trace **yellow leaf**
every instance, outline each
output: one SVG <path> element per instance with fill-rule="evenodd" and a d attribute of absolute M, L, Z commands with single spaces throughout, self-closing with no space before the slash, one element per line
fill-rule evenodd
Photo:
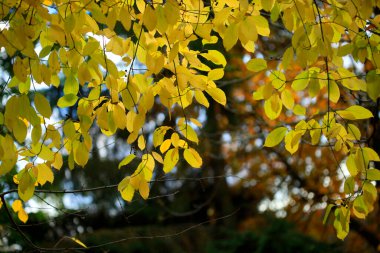
<path fill-rule="evenodd" d="M 83 55 L 86 56 L 93 54 L 97 49 L 99 49 L 100 46 L 99 41 L 96 40 L 92 38 L 90 38 L 88 42 L 85 45 L 83 49 Z"/>
<path fill-rule="evenodd" d="M 28 219 L 28 215 L 23 208 L 18 212 L 18 217 L 20 221 L 23 221 L 21 222 L 26 223 Z"/>
<path fill-rule="evenodd" d="M 163 154 L 170 148 L 171 144 L 171 139 L 166 139 L 168 140 L 163 141 L 160 147 L 160 152 Z"/>
<path fill-rule="evenodd" d="M 273 94 L 269 99 L 265 101 L 264 106 L 265 113 L 268 117 L 269 119 L 273 120 L 277 118 L 280 114 L 282 110 L 282 102 L 278 94 Z"/>
<path fill-rule="evenodd" d="M 258 15 L 259 16 L 253 16 L 252 18 L 254 23 L 256 27 L 257 33 L 263 36 L 269 36 L 270 34 L 269 24 L 267 20 L 267 19 L 262 16 Z"/>
<path fill-rule="evenodd" d="M 18 212 L 22 209 L 23 209 L 22 206 L 22 202 L 18 199 L 16 200 L 12 203 L 12 207 L 13 211 L 17 213 Z"/>
<path fill-rule="evenodd" d="M 155 12 L 150 5 L 147 5 L 145 9 L 144 15 L 143 18 L 143 22 L 146 28 L 150 31 L 154 30 L 156 28 L 157 22 L 157 17 Z"/>
<path fill-rule="evenodd" d="M 202 159 L 198 153 L 197 151 L 192 148 L 189 148 L 184 150 L 184 157 L 187 162 L 194 168 L 200 168 L 202 165 Z"/>
<path fill-rule="evenodd" d="M 150 181 L 153 175 L 153 173 L 155 166 L 155 162 L 153 156 L 150 154 L 145 154 L 142 156 L 142 160 L 141 164 L 143 165 L 143 169 L 144 177 L 145 181 Z"/>
<path fill-rule="evenodd" d="M 178 149 L 174 148 L 172 149 L 170 149 L 166 154 L 164 158 L 164 165 L 163 169 L 165 173 L 169 173 L 176 165 L 179 159 L 179 154 Z"/>
<path fill-rule="evenodd" d="M 148 182 L 147 182 L 143 180 L 141 180 L 139 186 L 139 192 L 142 198 L 146 200 L 149 196 L 149 191 L 150 191 Z"/>
<path fill-rule="evenodd" d="M 131 176 L 126 176 L 118 185 L 118 191 L 120 192 L 123 199 L 129 202 L 132 200 L 135 190 L 130 183 Z"/>
<path fill-rule="evenodd" d="M 35 95 L 35 96 L 34 100 L 37 111 L 44 117 L 46 118 L 50 118 L 51 114 L 52 114 L 52 110 L 49 102 L 44 96 L 37 92 Z"/>
<path fill-rule="evenodd" d="M 51 184 L 54 180 L 54 175 L 51 169 L 44 163 L 43 164 L 39 164 L 35 167 L 38 169 L 37 181 L 40 185 L 44 185 L 48 180 Z"/>
<path fill-rule="evenodd" d="M 267 64 L 265 60 L 264 59 L 254 58 L 256 59 L 251 59 L 247 64 L 247 69 L 253 72 L 259 72 L 267 69 Z"/>
<path fill-rule="evenodd" d="M 224 91 L 219 88 L 213 87 L 209 88 L 206 91 L 215 101 L 223 105 L 227 104 L 226 103 L 226 96 L 224 92 Z"/>
<path fill-rule="evenodd" d="M 184 136 L 187 139 L 198 144 L 199 140 L 198 141 L 198 137 L 194 129 L 188 124 L 187 123 L 184 127 L 180 127 L 180 130 L 181 132 Z"/>
<path fill-rule="evenodd" d="M 74 237 L 70 237 L 70 239 L 84 248 L 87 248 L 87 246 L 82 242 L 78 239 Z"/>
<path fill-rule="evenodd" d="M 89 153 L 86 146 L 83 142 L 77 141 L 75 141 L 73 145 L 74 159 L 75 162 L 79 165 L 83 167 L 87 164 L 89 157 Z"/>
<path fill-rule="evenodd" d="M 217 65 L 222 65 L 224 67 L 226 66 L 227 62 L 224 56 L 220 51 L 214 50 L 209 50 L 207 51 L 209 52 L 200 54 L 203 57 Z"/>
<path fill-rule="evenodd" d="M 53 165 L 51 166 L 58 170 L 60 170 L 63 164 L 63 161 L 61 153 L 57 152 L 56 154 L 55 152 L 54 158 L 54 162 L 50 165 Z"/>
<path fill-rule="evenodd" d="M 273 147 L 277 145 L 282 141 L 286 134 L 287 130 L 287 128 L 285 127 L 278 127 L 270 132 L 268 136 L 266 138 L 264 145 L 266 147 Z"/>
<path fill-rule="evenodd" d="M 214 69 L 209 72 L 208 75 L 209 80 L 218 80 L 223 78 L 224 74 L 224 69 L 220 68 L 216 68 L 218 69 Z"/>
<path fill-rule="evenodd" d="M 120 9 L 119 15 L 119 19 L 121 23 L 126 31 L 130 31 L 129 30 L 131 26 L 131 16 L 128 10 L 128 7 L 126 6 L 122 6 Z"/>
<path fill-rule="evenodd" d="M 156 161 L 162 164 L 164 163 L 164 162 L 161 155 L 156 152 L 152 151 L 152 155 Z"/>
<path fill-rule="evenodd" d="M 177 134 L 179 133 L 174 132 L 171 136 L 171 142 L 173 146 L 177 148 L 178 147 L 178 143 L 180 139 L 179 135 Z"/>
<path fill-rule="evenodd" d="M 138 146 L 140 150 L 144 150 L 146 146 L 146 144 L 145 139 L 143 135 L 140 135 L 138 139 Z"/>
<path fill-rule="evenodd" d="M 303 134 L 298 131 L 291 130 L 287 135 L 286 133 L 285 142 L 285 146 L 286 150 L 292 154 L 293 154 L 298 150 L 300 141 Z"/>
<path fill-rule="evenodd" d="M 233 23 L 229 25 L 224 34 L 223 42 L 224 48 L 225 46 L 226 51 L 228 51 L 237 43 L 238 39 L 239 29 L 237 24 Z"/>
<path fill-rule="evenodd" d="M 284 90 L 281 94 L 281 99 L 283 104 L 288 110 L 292 110 L 294 106 L 294 98 L 291 92 L 290 91 L 286 89 L 287 90 Z"/>
<path fill-rule="evenodd" d="M 195 99 L 196 99 L 198 103 L 206 107 L 207 108 L 209 107 L 209 103 L 207 99 L 203 93 L 203 92 L 199 90 L 195 90 L 194 95 L 195 95 Z"/>
<path fill-rule="evenodd" d="M 153 143 L 154 147 L 156 147 L 162 144 L 164 137 L 166 133 L 169 128 L 170 127 L 160 127 L 156 129 L 153 134 Z"/>

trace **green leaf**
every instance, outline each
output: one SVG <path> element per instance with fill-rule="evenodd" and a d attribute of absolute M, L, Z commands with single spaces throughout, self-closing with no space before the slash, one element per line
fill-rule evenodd
<path fill-rule="evenodd" d="M 265 60 L 264 59 L 260 59 L 256 58 L 257 59 L 251 59 L 247 64 L 247 69 L 253 72 L 259 72 L 267 69 L 267 64 Z"/>
<path fill-rule="evenodd" d="M 270 132 L 265 141 L 264 147 L 273 147 L 277 145 L 282 141 L 286 134 L 287 130 L 287 128 L 285 127 L 278 127 Z"/>

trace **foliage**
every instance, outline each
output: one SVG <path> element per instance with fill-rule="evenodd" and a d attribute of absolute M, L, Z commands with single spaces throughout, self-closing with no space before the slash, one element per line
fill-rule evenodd
<path fill-rule="evenodd" d="M 262 102 L 260 109 L 274 128 L 267 136 L 264 146 L 273 148 L 284 141 L 287 152 L 294 155 L 304 141 L 314 146 L 326 145 L 329 150 L 342 156 L 345 162 L 335 165 L 341 170 L 344 165 L 350 174 L 345 177 L 343 194 L 326 207 L 326 220 L 332 212 L 338 237 L 344 239 L 348 234 L 351 214 L 363 220 L 373 209 L 378 192 L 371 181 L 380 180 L 380 174 L 373 164 L 380 161 L 376 151 L 370 145 L 371 135 L 363 122 L 379 118 L 370 111 L 380 95 L 379 82 L 380 37 L 379 33 L 380 17 L 377 13 L 380 2 L 375 0 L 285 1 L 264 0 L 178 1 L 109 0 L 105 1 L 82 0 L 78 1 L 62 0 L 4 0 L 0 5 L 0 14 L 3 26 L 0 35 L 0 45 L 12 60 L 13 66 L 9 80 L 3 87 L 5 104 L 0 116 L 1 131 L 0 144 L 0 175 L 8 175 L 20 160 L 26 165 L 13 176 L 20 199 L 26 203 L 43 186 L 54 182 L 54 170 L 59 170 L 66 164 L 71 170 L 76 166 L 85 167 L 90 157 L 93 144 L 92 129 L 98 127 L 105 136 L 112 136 L 119 132 L 126 132 L 126 142 L 138 152 L 125 155 L 118 168 L 133 167 L 133 171 L 127 170 L 124 178 L 117 186 L 123 199 L 131 202 L 137 190 L 143 199 L 149 198 L 151 184 L 157 174 L 173 172 L 183 158 L 192 168 L 201 168 L 204 162 L 196 147 L 200 140 L 197 131 L 202 125 L 198 112 L 203 108 L 209 108 L 212 100 L 228 108 L 225 92 L 216 84 L 227 75 L 226 52 L 240 45 L 252 58 L 244 66 L 258 82 L 251 99 Z M 291 44 L 275 62 L 255 56 L 259 40 L 270 41 L 276 25 L 281 25 L 291 39 Z M 59 91 L 57 106 L 64 112 L 76 112 L 63 119 L 58 117 L 48 99 L 42 95 L 42 89 L 50 87 Z M 28 217 L 20 200 L 14 200 L 12 208 L 25 223 Z M 365 64 L 365 69 L 359 70 L 344 68 L 347 58 Z M 152 116 L 158 105 L 166 119 L 158 124 Z M 5 196 L 15 191 L 11 190 L 1 193 L 2 204 L 8 209 Z M 316 111 L 306 107 L 312 103 L 319 106 Z"/>

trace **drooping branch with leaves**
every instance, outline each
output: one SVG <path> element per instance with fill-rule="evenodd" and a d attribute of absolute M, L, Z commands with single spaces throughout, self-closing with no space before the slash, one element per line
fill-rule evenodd
<path fill-rule="evenodd" d="M 241 47 L 248 58 L 245 67 L 250 73 L 244 80 L 258 80 L 252 95 L 256 108 L 263 112 L 272 129 L 266 137 L 264 146 L 272 148 L 283 142 L 286 151 L 293 155 L 298 151 L 301 143 L 325 148 L 343 157 L 333 165 L 344 177 L 344 192 L 327 205 L 325 220 L 332 214 L 338 238 L 344 239 L 349 231 L 350 217 L 365 218 L 373 209 L 378 195 L 373 181 L 380 180 L 380 171 L 374 166 L 380 159 L 371 139 L 378 130 L 370 122 L 379 118 L 380 65 L 380 1 L 376 0 L 306 0 L 258 0 L 182 1 L 106 0 L 3 0 L 0 4 L 1 29 L 0 44 L 2 51 L 12 62 L 8 80 L 2 84 L 2 93 L 0 149 L 0 175 L 8 175 L 15 166 L 23 165 L 13 177 L 18 196 L 24 202 L 28 201 L 40 187 L 48 183 L 54 184 L 54 169 L 85 167 L 90 157 L 93 144 L 92 129 L 97 128 L 108 137 L 123 131 L 131 151 L 119 162 L 119 169 L 130 167 L 117 187 L 123 199 L 130 202 L 137 191 L 145 199 L 149 198 L 150 184 L 156 175 L 173 171 L 183 158 L 192 168 L 202 168 L 202 156 L 196 147 L 200 143 L 198 128 L 202 128 L 202 119 L 195 111 L 208 109 L 211 99 L 230 110 L 224 88 L 235 84 L 226 80 L 228 68 L 226 57 L 234 47 Z M 266 55 L 263 44 L 283 35 L 273 34 L 280 27 L 291 43 L 283 47 L 282 54 L 273 59 Z M 20 200 L 15 200 L 11 205 L 23 223 L 29 218 Z M 44 95 L 48 89 L 58 91 L 57 109 Z M 164 121 L 154 121 L 151 116 L 153 107 L 164 115 Z M 2 202 L 7 201 L 6 195 L 15 191 L 10 190 L 0 194 Z"/>

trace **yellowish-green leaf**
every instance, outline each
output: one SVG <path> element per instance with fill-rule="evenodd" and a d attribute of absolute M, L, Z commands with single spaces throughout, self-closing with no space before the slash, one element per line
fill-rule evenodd
<path fill-rule="evenodd" d="M 251 59 L 247 64 L 247 69 L 253 72 L 259 72 L 267 69 L 267 64 L 265 60 L 264 59 L 254 58 L 256 59 Z"/>
<path fill-rule="evenodd" d="M 58 107 L 59 107 L 63 108 L 72 106 L 77 102 L 78 98 L 76 95 L 72 94 L 68 94 L 66 95 L 65 95 L 60 98 L 59 99 L 57 103 Z"/>
<path fill-rule="evenodd" d="M 358 174 L 358 170 L 355 162 L 355 156 L 352 154 L 350 154 L 347 159 L 346 161 L 346 165 L 349 172 L 352 177 L 354 177 Z"/>
<path fill-rule="evenodd" d="M 368 95 L 372 100 L 376 102 L 378 97 L 380 96 L 380 75 L 376 73 L 376 72 L 374 69 L 373 71 L 369 71 L 366 77 L 367 85 L 367 91 Z"/>
<path fill-rule="evenodd" d="M 127 156 L 119 163 L 118 168 L 120 169 L 121 167 L 126 165 L 130 163 L 136 156 L 133 154 L 131 154 Z"/>
<path fill-rule="evenodd" d="M 334 206 L 333 204 L 328 204 L 328 206 L 326 208 L 325 214 L 323 220 L 323 224 L 326 224 L 327 221 L 332 209 Z"/>
<path fill-rule="evenodd" d="M 296 76 L 291 86 L 293 90 L 298 91 L 304 90 L 308 85 L 309 83 L 309 71 L 304 71 L 302 72 Z"/>
<path fill-rule="evenodd" d="M 330 101 L 334 103 L 337 103 L 340 98 L 340 90 L 337 83 L 333 80 L 330 80 L 328 84 L 328 89 Z"/>
<path fill-rule="evenodd" d="M 351 120 L 356 120 L 367 119 L 373 117 L 373 116 L 372 112 L 362 106 L 354 105 L 355 106 L 350 106 L 350 107 L 344 110 L 340 110 L 336 112 L 338 115 L 344 119 Z"/>
<path fill-rule="evenodd" d="M 268 136 L 266 138 L 264 145 L 266 147 L 273 147 L 279 144 L 284 138 L 286 134 L 287 130 L 287 128 L 285 127 L 278 127 L 270 132 Z"/>
<path fill-rule="evenodd" d="M 293 109 L 293 111 L 295 115 L 304 116 L 306 113 L 306 108 L 298 104 L 296 104 Z"/>
<path fill-rule="evenodd" d="M 35 105 L 37 110 L 42 116 L 46 118 L 50 118 L 51 114 L 52 114 L 52 110 L 49 102 L 44 96 L 37 92 L 34 99 Z"/>
<path fill-rule="evenodd" d="M 379 156 L 376 152 L 376 151 L 371 148 L 367 147 L 364 147 L 363 150 L 366 154 L 368 156 L 368 160 L 373 161 L 379 162 L 380 161 L 380 157 Z"/>
<path fill-rule="evenodd" d="M 380 170 L 372 168 L 370 170 L 369 168 L 366 172 L 367 178 L 368 180 L 372 180 L 376 181 L 380 180 Z"/>

